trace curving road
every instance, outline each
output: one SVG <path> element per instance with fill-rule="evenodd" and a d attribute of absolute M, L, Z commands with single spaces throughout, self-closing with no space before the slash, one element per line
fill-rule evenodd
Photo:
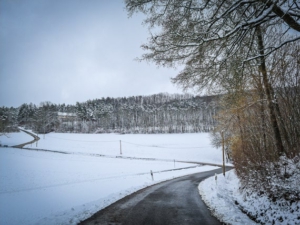
<path fill-rule="evenodd" d="M 30 132 L 19 128 L 20 131 L 24 132 L 29 135 L 33 137 L 34 139 L 32 141 L 17 145 L 11 147 L 16 148 L 22 148 L 26 145 L 27 145 L 37 142 L 40 138 L 36 135 Z"/>
<path fill-rule="evenodd" d="M 102 225 L 181 225 L 218 225 L 223 224 L 216 219 L 212 215 L 201 198 L 198 191 L 198 186 L 201 181 L 210 176 L 212 176 L 216 173 L 222 173 L 221 169 L 220 169 L 194 174 L 178 178 L 145 188 L 135 193 L 120 200 L 95 214 L 86 220 L 81 222 L 80 225 L 93 225 L 97 224 Z"/>

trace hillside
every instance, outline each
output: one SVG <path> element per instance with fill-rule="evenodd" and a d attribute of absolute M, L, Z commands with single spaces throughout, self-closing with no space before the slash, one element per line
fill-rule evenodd
<path fill-rule="evenodd" d="M 146 96 L 137 96 L 118 98 L 105 98 L 90 100 L 81 103 L 77 102 L 76 105 L 54 104 L 50 102 L 44 102 L 37 106 L 33 104 L 24 104 L 17 108 L 0 108 L 0 114 L 11 127 L 21 125 L 40 133 L 46 133 L 52 131 L 78 133 L 181 133 L 208 132 L 215 126 L 216 122 L 215 118 L 218 108 L 216 96 L 195 96 L 188 94 L 183 95 L 179 94 L 173 94 L 161 93 L 156 95 Z"/>

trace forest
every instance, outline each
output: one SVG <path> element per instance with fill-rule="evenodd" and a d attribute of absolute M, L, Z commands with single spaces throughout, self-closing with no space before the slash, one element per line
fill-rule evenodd
<path fill-rule="evenodd" d="M 91 100 L 81 103 L 77 102 L 76 105 L 55 104 L 50 102 L 43 102 L 39 105 L 23 103 L 19 108 L 10 108 L 4 107 L 0 108 L 0 116 L 2 119 L 2 133 L 16 130 L 17 126 L 22 126 L 32 130 L 38 133 L 59 132 L 86 133 L 144 133 L 178 133 L 207 132 L 211 131 L 216 125 L 216 115 L 218 110 L 218 106 L 217 102 L 218 96 L 195 96 L 188 94 L 173 94 L 162 93 L 149 96 L 137 96 L 118 98 L 104 98 Z"/>

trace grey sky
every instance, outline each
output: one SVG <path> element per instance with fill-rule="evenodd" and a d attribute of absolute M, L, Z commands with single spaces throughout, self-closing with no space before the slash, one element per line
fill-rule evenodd
<path fill-rule="evenodd" d="M 146 42 L 148 35 L 147 27 L 142 26 L 143 15 L 135 15 L 131 18 L 128 17 L 122 0 L 91 0 L 87 1 L 79 0 L 0 0 L 0 106 L 19 106 L 23 103 L 33 103 L 38 104 L 43 101 L 50 101 L 54 103 L 62 103 L 73 104 L 91 99 L 106 97 L 117 97 L 154 94 L 159 92 L 180 93 L 182 91 L 171 83 L 170 78 L 176 75 L 176 70 L 156 67 L 156 65 L 133 60 L 143 53 L 140 48 L 141 44 Z"/>

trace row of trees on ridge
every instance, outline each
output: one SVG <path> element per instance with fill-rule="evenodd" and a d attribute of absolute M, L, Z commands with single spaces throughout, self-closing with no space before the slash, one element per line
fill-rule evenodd
<path fill-rule="evenodd" d="M 176 133 L 199 132 L 207 132 L 213 129 L 216 123 L 215 116 L 218 110 L 217 101 L 218 97 L 208 96 L 202 97 L 185 94 L 173 94 L 173 95 L 161 93 L 149 96 L 139 96 L 124 98 L 106 98 L 91 100 L 81 103 L 77 102 L 76 105 L 56 105 L 50 102 L 44 102 L 37 106 L 33 104 L 24 104 L 17 108 L 0 108 L 0 114 L 8 118 L 4 121 L 12 125 L 9 127 L 15 127 L 21 125 L 40 133 L 46 133 L 51 131 L 62 132 L 105 133 L 113 132 L 124 133 Z"/>

